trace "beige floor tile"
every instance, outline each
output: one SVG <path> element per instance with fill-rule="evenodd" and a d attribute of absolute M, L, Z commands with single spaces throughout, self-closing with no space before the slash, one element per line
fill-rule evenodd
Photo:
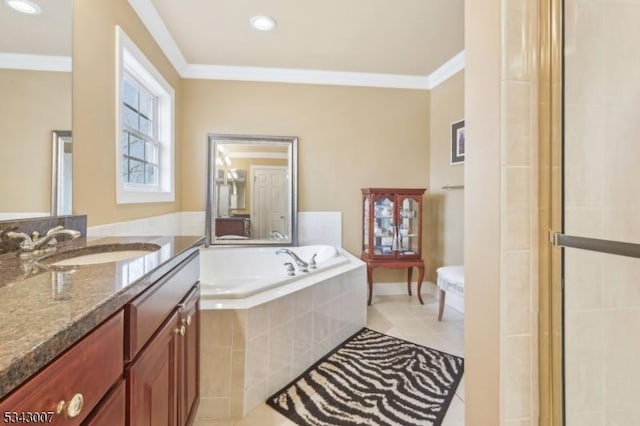
<path fill-rule="evenodd" d="M 464 326 L 462 314 L 450 308 L 445 310 L 445 315 L 442 322 L 437 322 L 438 302 L 432 295 L 423 295 L 424 305 L 420 305 L 416 296 L 398 295 L 375 296 L 372 305 L 368 307 L 368 316 L 367 327 L 380 332 L 435 349 L 460 356 L 464 354 L 464 340 L 463 336 Z M 243 419 L 234 421 L 212 421 L 196 420 L 195 426 L 291 426 L 295 424 L 265 404 L 261 404 L 246 415 Z M 464 378 L 458 388 L 445 417 L 443 426 L 464 426 Z"/>

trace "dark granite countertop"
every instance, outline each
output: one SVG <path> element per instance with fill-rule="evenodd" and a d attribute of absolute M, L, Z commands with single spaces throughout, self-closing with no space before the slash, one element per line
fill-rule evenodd
<path fill-rule="evenodd" d="M 50 269 L 41 266 L 33 259 L 21 259 L 14 253 L 0 254 L 0 398 L 10 392 L 142 292 L 166 273 L 197 250 L 202 243 L 202 237 L 106 237 L 87 240 L 83 238 L 60 244 L 56 252 L 96 245 L 140 242 L 156 244 L 161 247 L 158 251 L 136 258 L 117 262 Z"/>

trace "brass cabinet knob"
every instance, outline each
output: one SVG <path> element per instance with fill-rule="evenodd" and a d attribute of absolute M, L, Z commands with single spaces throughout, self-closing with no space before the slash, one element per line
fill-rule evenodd
<path fill-rule="evenodd" d="M 81 412 L 83 407 L 84 399 L 82 393 L 76 393 L 71 399 L 68 404 L 66 411 L 67 417 L 72 418 L 78 416 Z"/>
<path fill-rule="evenodd" d="M 175 334 L 181 334 L 179 335 L 184 336 L 186 331 L 186 328 L 183 324 L 182 326 L 175 328 L 174 331 Z"/>
<path fill-rule="evenodd" d="M 184 321 L 188 327 L 189 326 L 190 326 L 192 322 L 192 316 L 190 315 L 188 315 Z"/>
<path fill-rule="evenodd" d="M 84 401 L 84 396 L 80 393 L 76 393 L 69 401 L 61 400 L 56 406 L 56 413 L 61 414 L 65 411 L 66 417 L 71 418 L 77 417 L 81 412 L 83 407 Z"/>

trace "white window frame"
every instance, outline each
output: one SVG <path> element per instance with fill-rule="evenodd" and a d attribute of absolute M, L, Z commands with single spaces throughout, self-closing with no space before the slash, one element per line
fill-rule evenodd
<path fill-rule="evenodd" d="M 116 25 L 116 196 L 118 204 L 169 202 L 175 202 L 175 93 L 173 88 L 120 27 Z M 123 116 L 123 83 L 125 70 L 157 97 L 157 138 L 160 143 L 159 156 L 158 185 L 147 185 L 131 184 L 124 181 L 122 174 L 122 164 L 123 154 L 122 150 Z"/>

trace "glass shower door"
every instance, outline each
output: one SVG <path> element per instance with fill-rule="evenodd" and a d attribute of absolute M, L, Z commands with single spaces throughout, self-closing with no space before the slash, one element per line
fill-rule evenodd
<path fill-rule="evenodd" d="M 563 230 L 553 236 L 555 245 L 562 247 L 564 397 L 564 423 L 569 426 L 602 425 L 640 425 L 640 103 L 640 56 L 630 53 L 640 42 L 640 3 L 621 0 L 602 1 L 564 0 L 564 47 L 562 200 Z"/>

